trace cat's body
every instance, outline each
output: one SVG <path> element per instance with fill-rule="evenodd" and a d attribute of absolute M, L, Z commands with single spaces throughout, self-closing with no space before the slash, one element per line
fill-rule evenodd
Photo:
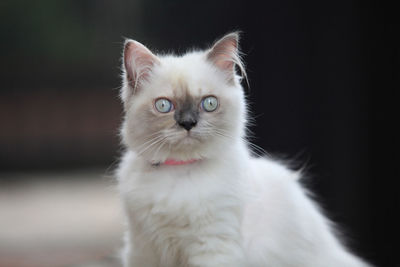
<path fill-rule="evenodd" d="M 242 66 L 237 55 L 237 34 L 230 34 L 221 39 L 209 51 L 190 53 L 182 57 L 157 57 L 139 43 L 132 41 L 126 43 L 124 55 L 124 84 L 122 94 L 126 115 L 121 134 L 128 149 L 118 169 L 119 188 L 128 218 L 128 229 L 124 254 L 124 266 L 129 267 L 214 267 L 218 266 L 257 267 L 265 266 L 278 267 L 339 267 L 364 267 L 368 265 L 346 251 L 333 234 L 328 223 L 305 193 L 298 180 L 300 175 L 269 159 L 252 157 L 246 145 L 245 136 L 246 111 L 243 91 L 235 71 L 235 64 Z"/>

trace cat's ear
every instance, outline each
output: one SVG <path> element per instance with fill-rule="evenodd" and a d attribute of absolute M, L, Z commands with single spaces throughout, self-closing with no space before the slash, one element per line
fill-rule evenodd
<path fill-rule="evenodd" d="M 235 66 L 239 67 L 243 75 L 244 73 L 244 68 L 239 56 L 239 35 L 237 32 L 233 32 L 226 35 L 214 43 L 214 44 L 211 48 L 207 53 L 207 60 L 214 64 L 217 68 L 226 73 L 229 82 L 234 82 L 235 72 Z"/>
<path fill-rule="evenodd" d="M 158 64 L 159 60 L 150 50 L 140 43 L 136 41 L 132 40 L 126 40 L 125 42 L 123 54 L 123 68 L 125 77 L 132 94 L 136 93 L 140 88 L 141 82 L 147 79 L 154 65 Z"/>

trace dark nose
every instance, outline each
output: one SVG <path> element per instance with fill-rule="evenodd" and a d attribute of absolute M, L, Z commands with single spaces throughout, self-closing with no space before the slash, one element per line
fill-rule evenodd
<path fill-rule="evenodd" d="M 194 127 L 197 123 L 197 120 L 182 120 L 184 121 L 179 121 L 178 123 L 180 126 L 184 128 L 188 131 Z"/>

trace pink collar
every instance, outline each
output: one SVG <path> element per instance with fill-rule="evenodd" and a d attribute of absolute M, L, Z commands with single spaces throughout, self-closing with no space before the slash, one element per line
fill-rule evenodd
<path fill-rule="evenodd" d="M 194 163 L 200 160 L 196 159 L 190 159 L 185 161 L 181 161 L 172 159 L 168 159 L 164 162 L 160 164 L 165 165 L 174 166 L 181 165 L 185 165 Z"/>

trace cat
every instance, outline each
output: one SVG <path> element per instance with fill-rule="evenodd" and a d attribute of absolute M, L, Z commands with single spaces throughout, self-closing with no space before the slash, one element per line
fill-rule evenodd
<path fill-rule="evenodd" d="M 122 141 L 126 148 L 117 171 L 119 190 L 127 218 L 127 231 L 123 253 L 123 266 L 128 267 L 214 267 L 218 266 L 245 267 L 363 267 L 371 266 L 348 251 L 335 235 L 331 225 L 300 184 L 301 173 L 290 170 L 283 165 L 266 157 L 256 157 L 252 155 L 246 140 L 247 105 L 241 83 L 246 74 L 239 52 L 239 36 L 237 31 L 224 36 L 205 51 L 191 51 L 181 56 L 171 55 L 156 55 L 138 41 L 126 40 L 123 52 L 121 99 L 124 107 L 124 119 L 121 129 Z"/>

